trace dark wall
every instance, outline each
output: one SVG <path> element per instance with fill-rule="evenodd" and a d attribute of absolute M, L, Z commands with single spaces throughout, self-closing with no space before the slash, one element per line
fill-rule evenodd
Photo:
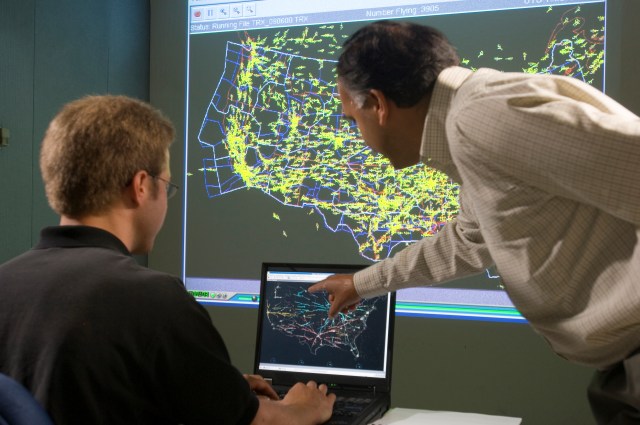
<path fill-rule="evenodd" d="M 149 99 L 149 0 L 62 0 L 58 1 L 36 0 L 0 0 L 0 126 L 10 130 L 9 146 L 0 149 L 0 263 L 30 248 L 38 238 L 40 227 L 57 224 L 58 218 L 50 209 L 45 198 L 38 165 L 39 144 L 50 120 L 65 102 L 90 94 L 125 94 L 145 100 Z"/>

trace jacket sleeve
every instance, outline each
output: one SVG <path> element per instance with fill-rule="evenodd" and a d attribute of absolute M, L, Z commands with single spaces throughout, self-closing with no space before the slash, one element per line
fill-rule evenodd
<path fill-rule="evenodd" d="M 462 196 L 460 211 L 456 219 L 448 223 L 434 236 L 425 238 L 406 248 L 394 256 L 371 266 L 355 274 L 354 279 L 355 287 L 360 297 L 367 298 L 381 295 L 387 292 L 409 287 L 428 286 L 446 282 L 459 277 L 480 273 L 493 264 L 474 216 Z"/>

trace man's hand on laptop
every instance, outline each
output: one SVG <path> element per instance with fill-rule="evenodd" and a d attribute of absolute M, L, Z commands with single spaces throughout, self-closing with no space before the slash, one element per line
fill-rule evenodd
<path fill-rule="evenodd" d="M 328 392 L 328 387 L 324 384 L 319 385 L 313 381 L 308 381 L 306 384 L 299 382 L 292 386 L 281 401 L 296 411 L 295 416 L 301 418 L 309 419 L 314 423 L 319 423 L 326 422 L 332 415 L 336 395 Z"/>
<path fill-rule="evenodd" d="M 328 293 L 328 299 L 331 304 L 329 312 L 329 317 L 334 318 L 339 312 L 346 313 L 355 309 L 361 300 L 354 286 L 353 274 L 335 274 L 307 288 L 311 293 L 325 291 Z"/>
<path fill-rule="evenodd" d="M 243 374 L 244 378 L 246 379 L 249 384 L 251 390 L 259 396 L 263 396 L 273 400 L 279 400 L 279 397 L 277 393 L 270 384 L 262 376 L 258 375 L 248 374 Z"/>
<path fill-rule="evenodd" d="M 328 392 L 328 387 L 324 384 L 319 385 L 313 381 L 305 383 L 299 382 L 291 387 L 283 399 L 276 401 L 266 397 L 258 397 L 260 406 L 256 415 L 251 423 L 253 425 L 315 425 L 324 423 L 331 417 L 336 397 L 336 395 Z"/>

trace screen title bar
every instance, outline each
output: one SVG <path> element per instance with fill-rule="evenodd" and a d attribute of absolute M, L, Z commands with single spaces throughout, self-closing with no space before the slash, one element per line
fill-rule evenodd
<path fill-rule="evenodd" d="M 417 3 L 406 0 L 371 0 L 361 1 L 328 0 L 321 2 L 293 2 L 285 0 L 259 0 L 234 2 L 213 0 L 189 0 L 189 30 L 190 34 L 258 29 L 263 28 L 321 24 L 331 22 L 353 22 L 370 20 L 406 18 L 457 13 L 465 13 L 538 7 L 548 7 L 573 4 L 604 3 L 606 0 L 585 0 L 581 1 L 569 0 L 427 0 Z"/>

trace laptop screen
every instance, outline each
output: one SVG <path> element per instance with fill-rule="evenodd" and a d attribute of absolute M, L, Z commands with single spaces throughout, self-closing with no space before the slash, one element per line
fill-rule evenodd
<path fill-rule="evenodd" d="M 329 303 L 326 293 L 308 293 L 307 287 L 333 274 L 352 273 L 364 267 L 352 265 L 267 264 L 263 265 L 259 308 L 258 335 L 256 346 L 256 372 L 266 377 L 288 377 L 293 381 L 312 379 L 322 382 L 348 383 L 386 380 L 390 374 L 395 299 L 394 294 L 363 300 L 354 311 L 344 314 L 340 313 L 333 320 L 328 317 Z"/>

